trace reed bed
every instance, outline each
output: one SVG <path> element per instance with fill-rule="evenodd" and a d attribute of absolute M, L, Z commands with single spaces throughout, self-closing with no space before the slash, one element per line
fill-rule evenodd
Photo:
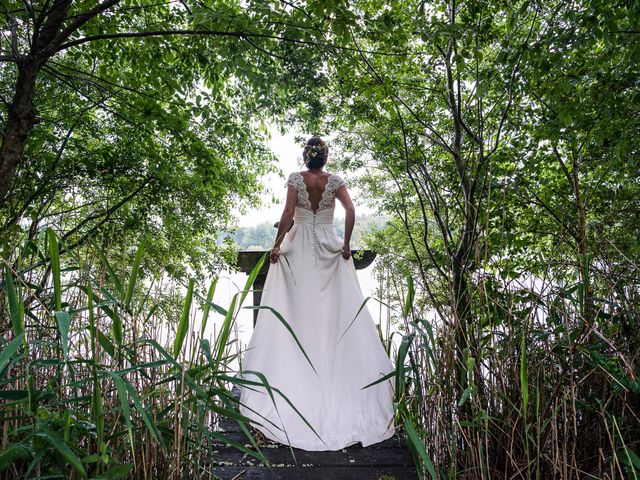
<path fill-rule="evenodd" d="M 460 326 L 444 301 L 436 312 L 425 291 L 410 278 L 388 273 L 407 269 L 398 256 L 390 254 L 380 262 L 380 297 L 395 307 L 395 319 L 402 334 L 397 373 L 401 389 L 396 398 L 422 479 L 636 479 L 640 477 L 640 395 L 638 309 L 638 281 L 630 276 L 620 283 L 611 282 L 612 270 L 621 266 L 600 264 L 600 276 L 592 275 L 597 294 L 590 300 L 593 321 L 586 321 L 584 289 L 579 279 L 570 280 L 574 265 L 564 264 L 548 269 L 543 276 L 504 273 L 508 268 L 473 272 L 473 321 L 466 326 L 463 352 L 458 351 Z M 441 292 L 446 300 L 447 290 Z"/>
<path fill-rule="evenodd" d="M 0 347 L 2 436 L 2 452 L 0 456 L 0 478 L 214 478 L 209 469 L 216 450 L 211 445 L 222 438 L 215 430 L 220 417 L 239 419 L 248 440 L 231 444 L 261 462 L 265 460 L 241 416 L 237 413 L 231 389 L 236 383 L 256 384 L 236 378 L 232 366 L 239 353 L 231 329 L 265 257 L 249 276 L 245 288 L 234 296 L 227 309 L 213 303 L 216 280 L 207 288 L 207 296 L 198 298 L 193 279 L 188 282 L 176 324 L 162 324 L 153 290 L 139 276 L 145 246 L 140 245 L 124 274 L 118 273 L 103 250 L 94 245 L 96 254 L 91 263 L 73 254 L 60 255 L 64 248 L 55 232 L 49 227 L 37 243 L 24 244 L 19 257 L 3 260 L 3 307 L 10 330 L 5 332 Z M 213 342 L 203 337 L 204 330 L 214 314 L 224 318 Z M 194 331 L 194 313 L 197 303 L 203 306 L 199 331 Z M 34 283 L 45 274 L 45 282 Z"/>
<path fill-rule="evenodd" d="M 145 245 L 140 245 L 126 268 L 117 269 L 99 246 L 93 244 L 84 258 L 66 251 L 51 228 L 3 261 L 2 298 L 7 327 L 0 345 L 2 439 L 0 478 L 214 478 L 210 465 L 216 454 L 212 443 L 223 439 L 215 430 L 220 417 L 238 419 L 247 441 L 231 445 L 261 461 L 266 461 L 242 416 L 237 413 L 231 387 L 241 382 L 232 366 L 240 354 L 232 328 L 265 256 L 226 307 L 214 304 L 215 280 L 200 293 L 193 279 L 185 286 L 175 323 L 164 325 L 153 288 L 140 277 Z M 457 327 L 444 304 L 437 315 L 425 298 L 421 282 L 403 274 L 393 258 L 384 254 L 379 262 L 380 302 L 388 305 L 395 331 L 378 332 L 397 368 L 387 376 L 396 383 L 396 423 L 410 446 L 421 478 L 434 479 L 609 479 L 638 478 L 640 467 L 640 393 L 638 370 L 637 290 L 599 288 L 596 321 L 584 323 L 579 282 L 562 283 L 552 275 L 536 281 L 475 271 L 473 282 L 473 322 L 466 330 L 466 349 L 457 351 Z M 215 314 L 224 318 L 212 341 L 204 337 L 205 326 Z M 203 308 L 200 328 L 194 329 L 194 309 Z"/>

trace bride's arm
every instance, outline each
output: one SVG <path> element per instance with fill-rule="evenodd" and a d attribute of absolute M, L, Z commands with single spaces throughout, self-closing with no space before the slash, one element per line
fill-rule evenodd
<path fill-rule="evenodd" d="M 345 258 L 349 258 L 350 254 L 350 240 L 354 226 L 355 220 L 355 208 L 345 185 L 343 185 L 336 191 L 336 198 L 338 198 L 345 210 L 344 246 L 343 255 Z"/>
<path fill-rule="evenodd" d="M 281 248 L 279 247 L 286 233 L 289 229 L 294 215 L 297 195 L 297 191 L 293 185 L 289 184 L 288 186 L 284 209 L 279 222 L 278 229 L 274 246 L 272 250 Z M 271 260 L 277 259 L 277 255 L 276 257 Z"/>

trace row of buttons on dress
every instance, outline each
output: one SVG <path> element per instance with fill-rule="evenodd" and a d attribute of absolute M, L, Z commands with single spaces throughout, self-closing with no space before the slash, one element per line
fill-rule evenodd
<path fill-rule="evenodd" d="M 318 254 L 317 243 L 316 222 L 316 216 L 314 213 L 313 218 L 313 249 L 314 261 L 314 265 L 317 269 L 318 265 Z"/>

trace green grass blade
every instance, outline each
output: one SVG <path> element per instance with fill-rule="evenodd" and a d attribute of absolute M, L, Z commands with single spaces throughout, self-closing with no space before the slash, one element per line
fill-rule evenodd
<path fill-rule="evenodd" d="M 523 406 L 523 416 L 526 418 L 528 410 L 529 397 L 528 386 L 527 363 L 526 346 L 526 337 L 523 329 L 521 341 L 520 352 L 520 380 L 522 396 Z"/>
<path fill-rule="evenodd" d="M 213 301 L 213 299 L 217 284 L 217 278 L 214 278 L 209 288 L 206 301 L 203 312 L 202 321 L 200 331 L 200 338 L 202 338 L 204 334 L 207 323 L 211 305 Z"/>
<path fill-rule="evenodd" d="M 285 327 L 289 332 L 294 339 L 303 354 L 316 374 L 318 374 L 310 359 L 307 354 L 291 326 L 289 324 L 282 316 L 282 315 L 270 306 L 253 306 L 244 308 L 251 309 L 266 309 L 272 312 L 276 317 Z"/>
<path fill-rule="evenodd" d="M 366 304 L 372 297 L 369 296 L 364 299 L 362 303 L 353 319 L 345 330 L 339 338 L 335 345 L 337 345 L 341 340 L 347 332 L 358 317 L 358 316 L 363 309 L 364 307 L 365 309 Z"/>
<path fill-rule="evenodd" d="M 96 428 L 96 440 L 98 453 L 102 454 L 106 446 L 104 439 L 105 420 L 104 401 L 100 383 L 97 378 L 94 381 L 92 396 L 92 410 L 93 418 Z"/>
<path fill-rule="evenodd" d="M 132 298 L 135 288 L 142 258 L 144 250 L 144 242 L 141 242 L 136 252 L 135 258 L 130 277 L 125 298 L 125 309 L 130 312 L 131 308 L 130 306 Z"/>
<path fill-rule="evenodd" d="M 228 343 L 228 339 L 231 330 L 231 326 L 234 316 L 238 294 L 235 294 L 232 298 L 231 303 L 221 327 L 216 343 L 216 350 L 215 352 L 216 364 L 215 368 L 217 369 L 224 355 L 225 349 Z"/>
<path fill-rule="evenodd" d="M 89 328 L 91 348 L 91 355 L 92 361 L 95 367 L 96 361 L 95 355 L 96 353 L 96 339 L 97 335 L 96 331 L 95 318 L 93 296 L 93 290 L 91 286 L 90 281 L 87 281 L 85 291 L 87 295 L 88 308 L 89 324 Z"/>
<path fill-rule="evenodd" d="M 439 363 L 436 358 L 435 353 L 437 350 L 437 344 L 436 344 L 432 326 L 428 320 L 421 318 L 415 320 L 417 324 L 422 325 L 427 334 L 427 338 L 424 339 L 425 348 L 430 359 L 436 375 L 440 375 L 440 368 Z"/>
<path fill-rule="evenodd" d="M 112 330 L 113 336 L 118 346 L 121 347 L 123 342 L 123 327 L 122 320 L 119 314 L 117 305 L 114 305 L 112 312 Z"/>
<path fill-rule="evenodd" d="M 165 448 L 164 442 L 158 430 L 155 425 L 151 420 L 146 410 L 143 406 L 139 397 L 136 391 L 131 384 L 127 381 L 123 379 L 123 381 L 131 399 L 132 399 L 135 406 L 143 421 L 151 434 L 160 445 L 161 447 Z"/>
<path fill-rule="evenodd" d="M 383 382 L 389 379 L 394 377 L 397 373 L 395 370 L 385 375 L 379 379 L 361 388 L 361 391 L 365 389 Z"/>
<path fill-rule="evenodd" d="M 9 443 L 5 449 L 0 454 L 0 472 L 4 472 L 8 469 L 15 463 L 22 462 L 26 462 L 32 458 L 32 452 L 28 445 L 21 443 Z"/>
<path fill-rule="evenodd" d="M 241 293 L 240 301 L 237 305 L 242 306 L 245 299 L 249 291 L 251 291 L 255 280 L 260 272 L 263 266 L 269 252 L 267 251 L 261 256 L 254 267 L 249 274 L 246 282 L 245 287 Z"/>
<path fill-rule="evenodd" d="M 47 431 L 41 431 L 35 434 L 35 435 L 46 440 L 48 444 L 52 447 L 63 460 L 69 464 L 80 477 L 86 479 L 87 475 L 80 459 L 62 440 L 57 438 Z"/>
<path fill-rule="evenodd" d="M 17 336 L 24 332 L 24 305 L 21 293 L 15 286 L 12 273 L 8 265 L 5 263 L 5 271 L 6 287 L 7 291 L 9 312 L 14 336 Z"/>
<path fill-rule="evenodd" d="M 178 358 L 182 348 L 189 326 L 189 319 L 194 287 L 194 279 L 190 277 L 187 292 L 184 303 L 177 331 L 175 341 L 174 339 L 173 354 L 174 358 Z"/>
<path fill-rule="evenodd" d="M 53 280 L 54 289 L 55 307 L 56 310 L 61 310 L 61 279 L 60 262 L 58 241 L 57 236 L 49 226 L 47 229 L 47 235 Z"/>
<path fill-rule="evenodd" d="M 398 354 L 396 362 L 396 380 L 395 391 L 396 401 L 400 401 L 403 393 L 404 377 L 404 364 L 410 345 L 413 340 L 415 336 L 415 332 L 413 332 L 408 335 L 403 337 L 401 344 L 398 350 Z"/>
<path fill-rule="evenodd" d="M 415 293 L 414 284 L 412 276 L 408 274 L 407 278 L 408 286 L 408 290 L 403 310 L 403 317 L 407 318 L 412 309 Z"/>
<path fill-rule="evenodd" d="M 112 378 L 116 386 L 117 391 L 123 416 L 128 433 L 132 456 L 135 458 L 135 454 L 132 423 L 131 418 L 131 412 L 127 395 L 127 389 L 122 378 L 114 372 L 104 371 L 103 374 Z"/>
<path fill-rule="evenodd" d="M 241 374 L 250 373 L 255 375 L 260 378 L 261 382 L 252 381 L 242 377 L 233 379 L 225 377 L 235 383 L 238 383 L 248 385 L 263 386 L 268 392 L 274 406 L 279 416 L 279 412 L 276 405 L 275 399 L 272 392 L 274 391 L 278 393 L 298 415 L 322 442 L 326 444 L 322 438 L 302 414 L 294 405 L 287 396 L 282 393 L 279 389 L 270 385 L 267 379 L 262 372 L 251 370 L 242 370 Z M 287 432 L 284 430 L 285 436 L 289 439 Z M 276 426 L 280 431 L 282 429 Z"/>
<path fill-rule="evenodd" d="M 115 359 L 116 353 L 115 347 L 111 341 L 106 335 L 96 328 L 96 333 L 97 339 L 103 350 L 107 352 L 111 357 Z"/>
<path fill-rule="evenodd" d="M 439 480 L 434 466 L 427 452 L 425 447 L 418 434 L 413 424 L 409 418 L 405 418 L 405 427 L 409 441 L 414 450 L 418 453 L 421 460 L 433 480 Z"/>
<path fill-rule="evenodd" d="M 105 254 L 101 248 L 96 245 L 93 245 L 104 266 L 109 276 L 117 290 L 121 299 L 125 296 L 124 292 L 124 288 L 120 279 L 113 269 Z"/>
<path fill-rule="evenodd" d="M 21 333 L 11 341 L 10 341 L 4 349 L 0 354 L 0 372 L 2 372 L 13 356 L 18 350 L 23 340 L 24 334 L 25 333 Z"/>
<path fill-rule="evenodd" d="M 632 450 L 628 447 L 626 445 L 623 449 L 625 456 L 627 460 L 628 464 L 632 470 L 634 476 L 634 480 L 637 480 L 636 472 L 640 472 L 640 457 Z"/>
<path fill-rule="evenodd" d="M 69 332 L 71 323 L 71 319 L 70 315 L 66 312 L 62 311 L 55 312 L 55 314 L 61 338 L 61 343 L 65 361 L 68 361 L 69 341 Z"/>

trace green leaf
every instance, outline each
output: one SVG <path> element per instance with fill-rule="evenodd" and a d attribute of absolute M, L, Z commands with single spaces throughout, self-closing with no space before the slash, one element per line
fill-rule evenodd
<path fill-rule="evenodd" d="M 50 261 L 54 288 L 55 308 L 57 310 L 61 310 L 61 279 L 60 262 L 58 241 L 57 236 L 50 226 L 46 229 L 48 241 Z"/>
<path fill-rule="evenodd" d="M 407 317 L 412 310 L 415 293 L 414 284 L 412 276 L 409 274 L 407 278 L 408 289 L 403 310 L 403 317 Z"/>
<path fill-rule="evenodd" d="M 17 336 L 24 332 L 24 303 L 21 295 L 15 286 L 12 273 L 8 265 L 5 262 L 5 275 L 9 310 L 14 336 Z"/>
<path fill-rule="evenodd" d="M 189 329 L 189 319 L 194 287 L 194 279 L 190 277 L 187 292 L 183 306 L 183 308 L 174 342 L 173 357 L 178 358 L 182 348 L 187 332 Z"/>
<path fill-rule="evenodd" d="M 87 475 L 81 460 L 63 441 L 47 431 L 41 431 L 34 434 L 34 435 L 45 439 L 63 460 L 67 462 L 80 477 L 86 479 Z"/>
<path fill-rule="evenodd" d="M 69 331 L 71 323 L 71 319 L 70 315 L 66 312 L 62 311 L 57 311 L 55 315 L 60 333 L 61 337 L 61 342 L 65 360 L 66 361 L 68 360 L 69 342 Z"/>
<path fill-rule="evenodd" d="M 426 449 L 410 419 L 406 417 L 405 422 L 405 427 L 409 442 L 413 449 L 417 451 L 422 462 L 431 476 L 432 480 L 439 480 L 433 464 L 426 450 Z"/>
<path fill-rule="evenodd" d="M 8 343 L 4 350 L 0 354 L 0 371 L 3 371 L 5 367 L 9 362 L 13 356 L 18 350 L 23 340 L 24 333 L 20 333 L 19 335 L 15 337 L 12 341 Z"/>
<path fill-rule="evenodd" d="M 125 299 L 125 310 L 130 311 L 131 310 L 130 305 L 136 283 L 144 249 L 144 243 L 141 243 L 137 250 L 129 281 Z"/>

